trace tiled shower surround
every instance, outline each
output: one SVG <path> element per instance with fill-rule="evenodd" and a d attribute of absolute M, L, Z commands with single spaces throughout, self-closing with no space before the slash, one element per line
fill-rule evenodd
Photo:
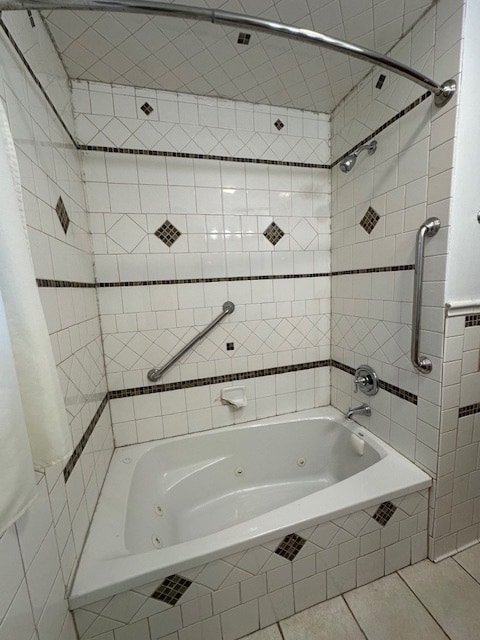
<path fill-rule="evenodd" d="M 41 280 L 89 283 L 89 287 L 39 287 L 65 401 L 74 448 L 82 441 L 106 395 L 107 389 L 94 280 L 92 252 L 82 179 L 81 157 L 37 85 L 25 70 L 24 65 L 2 29 L 0 33 L 0 97 L 7 111 L 16 147 L 22 183 L 29 238 L 36 277 Z M 87 445 L 66 483 L 61 464 L 36 474 L 38 497 L 33 506 L 0 539 L 0 573 L 2 577 L 0 600 L 0 638 L 7 640 L 73 640 L 75 633 L 65 594 L 72 580 L 113 449 L 113 440 L 108 409 L 100 414 Z M 2 17 L 49 94 L 57 110 L 69 126 L 74 125 L 68 81 L 41 20 L 36 14 L 32 26 L 26 12 Z"/>
<path fill-rule="evenodd" d="M 33 11 L 32 21 L 22 13 L 1 16 L 51 99 L 47 101 L 2 30 L 0 34 L 1 98 L 5 103 L 17 145 L 33 259 L 70 419 L 74 454 L 65 469 L 55 468 L 37 475 L 39 498 L 35 506 L 0 539 L 0 571 L 10 578 L 0 597 L 0 636 L 20 640 L 73 640 L 75 632 L 65 599 L 113 448 L 110 409 L 117 446 L 329 404 L 343 410 L 366 399 L 352 394 L 352 370 L 366 361 L 376 369 L 382 382 L 379 394 L 371 399 L 372 417 L 358 420 L 433 476 L 428 525 L 430 557 L 437 559 L 479 539 L 478 440 L 478 307 L 444 317 L 445 265 L 452 196 L 453 150 L 458 96 L 438 111 L 420 88 L 387 73 L 382 87 L 377 89 L 378 71 L 366 77 L 329 117 L 300 111 L 75 81 L 73 115 L 67 80 L 39 16 Z M 173 607 L 149 596 L 160 590 L 158 582 L 98 604 L 77 618 L 82 637 L 100 640 L 188 640 L 205 635 L 231 639 L 426 556 L 426 494 L 394 502 L 399 507 L 384 528 L 363 511 L 349 517 L 366 528 L 350 531 L 346 519 L 334 523 L 336 539 L 315 542 L 318 531 L 292 531 L 308 540 L 292 562 L 274 553 L 274 543 L 249 551 L 255 564 L 244 567 L 245 557 L 231 557 L 183 577 L 193 582 Z M 459 76 L 464 2 L 440 0 L 390 54 L 439 80 Z M 433 373 L 428 377 L 415 374 L 409 362 L 413 250 L 416 231 L 426 216 L 439 215 L 443 226 L 437 237 L 427 240 L 421 349 L 433 359 Z M 236 311 L 158 382 L 168 385 L 151 391 L 145 372 L 163 362 L 220 312 L 223 302 L 231 299 Z M 352 173 L 342 174 L 337 165 L 342 155 L 369 137 L 379 142 L 375 156 L 361 155 Z M 235 411 L 219 402 L 220 390 L 226 385 L 244 385 L 248 406 Z M 52 104 L 63 118 L 67 132 L 52 112 Z"/>
<path fill-rule="evenodd" d="M 324 151 L 316 160 L 328 161 L 328 134 L 325 117 L 311 118 L 298 111 L 260 108 L 211 99 L 204 104 L 189 96 L 171 94 L 167 103 L 163 91 L 128 96 L 137 116 L 128 118 L 114 115 L 121 88 L 106 90 L 105 86 L 82 82 L 74 87 L 74 102 L 96 111 L 107 99 L 110 137 L 128 124 L 131 130 L 154 125 L 190 132 L 197 157 L 165 157 L 145 154 L 90 151 L 84 153 L 86 192 L 92 230 L 108 385 L 114 396 L 111 405 L 116 443 L 122 445 L 181 434 L 329 404 L 329 367 L 294 370 L 298 366 L 328 361 L 330 354 L 330 170 L 298 165 L 300 149 L 309 161 L 312 144 Z M 181 110 L 188 103 L 198 118 L 224 125 L 214 132 L 218 138 L 263 136 L 270 144 L 260 163 L 220 160 L 210 154 L 211 128 L 192 125 L 193 113 Z M 148 386 L 147 371 L 164 363 L 220 312 L 226 299 L 235 303 L 235 311 L 158 380 L 162 384 L 192 380 L 191 388 L 138 396 L 133 390 Z M 244 385 L 248 403 L 246 407 L 236 410 L 220 402 L 220 391 L 227 383 Z M 263 373 L 262 377 L 198 387 L 196 381 L 254 371 Z M 180 124 L 149 122 L 148 118 L 170 117 L 171 109 Z M 174 154 L 188 150 L 174 134 L 167 149 L 177 140 Z M 149 117 L 142 110 L 146 98 L 156 107 Z M 269 136 L 283 143 L 281 160 Z M 276 132 L 271 134 L 254 132 L 260 123 Z M 308 146 L 301 137 L 306 131 L 317 136 Z M 99 118 L 88 114 L 83 120 L 76 114 L 82 137 L 86 118 Z M 286 122 L 279 132 L 274 124 L 280 117 Z M 296 167 L 287 164 L 293 148 Z M 279 367 L 290 367 L 291 371 L 276 373 Z M 130 139 L 124 143 L 130 147 L 136 143 Z M 301 135 L 287 135 L 290 130 Z"/>
<path fill-rule="evenodd" d="M 428 491 L 422 491 L 364 510 L 360 510 L 345 516 L 221 559 L 168 578 L 138 587 L 75 610 L 74 615 L 81 639 L 116 640 L 131 638 L 138 640 L 190 640 L 201 638 L 212 640 L 234 640 L 323 601 L 379 578 L 426 557 Z"/>

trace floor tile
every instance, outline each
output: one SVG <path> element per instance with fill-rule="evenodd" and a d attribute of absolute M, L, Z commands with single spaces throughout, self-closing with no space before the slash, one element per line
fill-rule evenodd
<path fill-rule="evenodd" d="M 425 640 L 449 640 L 443 631 L 411 591 L 397 575 L 391 575 L 359 588 L 344 595 L 345 599 L 368 640 Z"/>
<path fill-rule="evenodd" d="M 365 637 L 355 621 L 347 606 L 340 596 L 321 604 L 310 608 L 280 622 L 280 626 L 285 640 L 365 640 Z"/>
<path fill-rule="evenodd" d="M 254 633 L 244 638 L 243 640 L 282 640 L 281 634 L 277 624 L 271 626 Z"/>
<path fill-rule="evenodd" d="M 455 560 L 471 575 L 480 583 L 480 544 L 477 544 L 459 553 L 455 556 Z"/>
<path fill-rule="evenodd" d="M 402 577 L 442 627 L 452 640 L 468 640 L 479 637 L 480 623 L 480 585 L 461 567 L 451 557 L 436 564 L 425 561 L 398 571 Z"/>

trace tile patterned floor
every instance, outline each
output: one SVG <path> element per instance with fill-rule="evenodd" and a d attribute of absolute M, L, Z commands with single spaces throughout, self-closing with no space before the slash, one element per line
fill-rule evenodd
<path fill-rule="evenodd" d="M 472 640 L 480 638 L 480 543 L 437 564 L 426 560 L 333 599 L 299 613 L 277 624 L 255 633 L 244 640 L 419 640 Z"/>

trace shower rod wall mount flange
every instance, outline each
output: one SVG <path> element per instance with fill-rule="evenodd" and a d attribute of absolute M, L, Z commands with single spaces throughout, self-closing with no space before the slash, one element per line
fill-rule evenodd
<path fill-rule="evenodd" d="M 387 69 L 420 85 L 432 92 L 436 106 L 440 107 L 446 104 L 457 90 L 455 80 L 447 80 L 441 85 L 429 77 L 401 62 L 371 49 L 365 48 L 312 30 L 284 24 L 270 20 L 223 10 L 184 5 L 176 5 L 156 0 L 0 0 L 0 12 L 4 10 L 85 10 L 138 13 L 204 21 L 234 27 L 242 26 L 257 31 L 261 31 L 319 46 L 357 58 Z"/>

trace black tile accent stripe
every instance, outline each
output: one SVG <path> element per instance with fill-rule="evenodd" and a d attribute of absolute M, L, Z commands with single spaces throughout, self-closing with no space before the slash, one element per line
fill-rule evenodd
<path fill-rule="evenodd" d="M 297 534 L 293 533 L 286 536 L 278 546 L 275 551 L 275 553 L 289 560 L 289 561 L 293 561 L 307 541 L 302 537 Z"/>
<path fill-rule="evenodd" d="M 382 380 L 378 380 L 378 386 L 382 389 L 413 404 L 417 405 L 418 401 L 418 397 L 414 394 Z M 355 373 L 355 369 L 352 367 L 334 360 L 331 360 L 331 366 L 348 373 L 353 376 Z"/>
<path fill-rule="evenodd" d="M 200 154 L 180 152 L 163 151 L 112 147 L 93 145 L 78 144 L 77 148 L 82 151 L 91 151 L 109 153 L 114 153 L 136 155 L 143 155 L 161 157 L 171 157 L 208 160 L 249 163 L 306 168 L 323 169 L 331 169 L 331 164 L 308 163 L 263 159 L 250 158 L 230 156 L 222 156 L 207 154 Z"/>
<path fill-rule="evenodd" d="M 47 279 L 36 279 L 37 286 L 40 287 L 69 288 L 96 288 L 97 284 L 93 282 L 82 282 L 70 281 Z"/>
<path fill-rule="evenodd" d="M 108 396 L 112 399 L 129 397 L 147 394 L 163 392 L 221 383 L 225 383 L 235 381 L 280 374 L 322 367 L 330 366 L 331 360 L 323 360 L 305 363 L 275 367 L 265 369 L 221 375 L 204 378 L 152 385 L 119 390 L 110 391 Z"/>
<path fill-rule="evenodd" d="M 63 469 L 64 479 L 67 482 L 73 470 L 88 442 L 109 400 L 109 393 L 107 392 L 96 411 L 86 430 Z"/>
<path fill-rule="evenodd" d="M 376 521 L 383 526 L 385 526 L 398 508 L 390 501 L 386 501 L 380 505 L 372 517 Z"/>
<path fill-rule="evenodd" d="M 461 418 L 469 415 L 473 415 L 479 413 L 480 413 L 480 402 L 471 405 L 463 406 L 465 407 L 460 407 L 458 413 L 458 417 Z"/>
<path fill-rule="evenodd" d="M 380 267 L 375 267 L 359 269 L 355 269 L 336 271 L 332 271 L 329 275 L 334 276 L 349 275 L 353 275 L 375 273 L 393 272 L 415 270 L 415 265 L 411 265 L 403 265 Z"/>
<path fill-rule="evenodd" d="M 380 133 L 425 101 L 432 93 L 428 91 L 407 106 L 362 140 L 360 141 L 353 147 L 347 151 L 333 162 L 329 167 L 332 168 L 342 161 L 346 157 L 354 152 L 359 147 L 371 141 Z"/>
<path fill-rule="evenodd" d="M 480 326 L 480 314 L 471 314 L 465 316 L 465 328 L 470 327 L 476 326 Z"/>
<path fill-rule="evenodd" d="M 266 280 L 298 279 L 350 275 L 403 271 L 414 270 L 414 265 L 402 265 L 398 266 L 376 267 L 360 269 L 354 269 L 339 271 L 298 274 L 280 274 L 253 276 L 234 276 L 161 280 L 129 281 L 108 282 L 90 283 L 49 279 L 36 279 L 37 286 L 42 287 L 59 287 L 92 288 L 146 286 L 181 284 L 201 284 L 223 282 L 255 281 Z"/>
<path fill-rule="evenodd" d="M 164 602 L 173 606 L 177 604 L 180 599 L 191 585 L 192 581 L 179 575 L 176 574 L 166 577 L 161 584 L 159 584 L 155 591 L 151 595 L 150 597 L 160 601 Z"/>

